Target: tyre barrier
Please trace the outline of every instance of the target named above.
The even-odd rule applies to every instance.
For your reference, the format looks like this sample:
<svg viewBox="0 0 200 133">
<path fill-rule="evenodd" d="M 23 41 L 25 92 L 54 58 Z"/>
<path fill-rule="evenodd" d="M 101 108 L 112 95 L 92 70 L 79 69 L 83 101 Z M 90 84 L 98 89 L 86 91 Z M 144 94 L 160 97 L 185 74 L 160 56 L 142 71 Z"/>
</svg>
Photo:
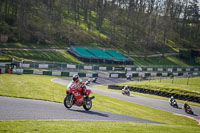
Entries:
<svg viewBox="0 0 200 133">
<path fill-rule="evenodd" d="M 132 91 L 142 93 L 155 95 L 165 97 L 170 97 L 172 96 L 176 99 L 183 100 L 187 100 L 193 102 L 200 103 L 200 97 L 192 96 L 188 95 L 184 95 L 180 94 L 172 93 L 161 91 L 148 89 L 142 88 L 133 87 L 129 87 L 130 91 Z M 124 86 L 110 85 L 108 85 L 109 90 L 110 89 L 114 89 L 119 90 L 123 89 Z"/>
</svg>

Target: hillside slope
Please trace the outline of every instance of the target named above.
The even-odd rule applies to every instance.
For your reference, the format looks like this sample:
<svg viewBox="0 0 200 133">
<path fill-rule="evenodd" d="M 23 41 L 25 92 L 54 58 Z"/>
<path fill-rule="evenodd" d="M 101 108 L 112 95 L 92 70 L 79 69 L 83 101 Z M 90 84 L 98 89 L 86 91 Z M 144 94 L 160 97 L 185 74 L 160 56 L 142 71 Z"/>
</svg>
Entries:
<svg viewBox="0 0 200 133">
<path fill-rule="evenodd" d="M 81 0 L 78 2 L 71 0 L 60 0 L 38 1 L 29 1 L 7 0 L 0 2 L 0 48 L 8 48 L 12 47 L 16 48 L 66 48 L 73 45 L 93 47 L 99 47 L 116 49 L 128 55 L 141 55 L 145 57 L 148 55 L 155 54 L 177 52 L 181 49 L 200 49 L 200 32 L 199 19 L 200 15 L 197 4 L 195 1 L 188 3 L 187 2 L 177 3 L 174 1 L 165 5 L 158 2 L 152 3 L 149 1 L 144 4 L 153 6 L 143 6 L 133 1 L 117 1 L 104 0 L 106 1 L 97 0 L 93 1 L 89 0 Z M 183 20 L 180 16 L 181 12 L 186 16 Z M 179 7 L 182 9 L 179 13 L 175 9 Z M 190 8 L 186 8 L 188 4 Z M 197 16 L 193 16 L 195 12 Z"/>
</svg>

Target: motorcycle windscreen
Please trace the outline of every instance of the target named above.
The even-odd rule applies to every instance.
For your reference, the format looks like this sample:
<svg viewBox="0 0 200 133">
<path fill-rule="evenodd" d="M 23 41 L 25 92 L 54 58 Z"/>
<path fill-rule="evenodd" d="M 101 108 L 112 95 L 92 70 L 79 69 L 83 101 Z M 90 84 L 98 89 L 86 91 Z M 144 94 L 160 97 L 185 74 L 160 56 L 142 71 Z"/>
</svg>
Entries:
<svg viewBox="0 0 200 133">
<path fill-rule="evenodd" d="M 78 88 L 75 86 L 77 85 L 72 82 L 68 84 L 67 89 L 68 90 L 70 90 L 70 88 Z"/>
<path fill-rule="evenodd" d="M 72 83 L 69 83 L 66 89 L 69 90 L 72 85 Z"/>
</svg>

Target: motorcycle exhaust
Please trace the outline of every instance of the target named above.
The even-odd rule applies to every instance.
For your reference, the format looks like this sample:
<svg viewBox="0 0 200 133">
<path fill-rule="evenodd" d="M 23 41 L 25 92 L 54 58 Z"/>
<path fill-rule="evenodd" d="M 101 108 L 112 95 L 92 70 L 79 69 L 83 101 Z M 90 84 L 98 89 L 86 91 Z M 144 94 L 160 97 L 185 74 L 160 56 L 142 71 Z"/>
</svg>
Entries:
<svg viewBox="0 0 200 133">
<path fill-rule="evenodd" d="M 94 99 L 95 97 L 96 96 L 92 96 L 91 98 L 90 96 L 90 100 Z"/>
</svg>

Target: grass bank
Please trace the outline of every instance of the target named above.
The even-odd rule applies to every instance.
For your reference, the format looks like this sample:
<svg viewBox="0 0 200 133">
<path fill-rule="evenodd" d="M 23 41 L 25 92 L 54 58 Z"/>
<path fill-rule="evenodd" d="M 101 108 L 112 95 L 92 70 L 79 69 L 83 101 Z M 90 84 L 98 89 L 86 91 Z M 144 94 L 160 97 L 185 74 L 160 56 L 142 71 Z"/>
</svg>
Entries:
<svg viewBox="0 0 200 133">
<path fill-rule="evenodd" d="M 0 55 L 0 59 L 10 59 L 14 58 L 18 60 L 27 60 L 25 59 L 31 60 L 52 61 L 62 62 L 71 63 L 75 63 L 84 64 L 83 62 L 78 60 L 78 59 L 74 57 L 65 50 L 55 51 L 44 51 L 28 50 L 3 50 L 1 54 Z"/>
<path fill-rule="evenodd" d="M 54 133 L 68 132 L 75 133 L 79 132 L 90 133 L 122 133 L 126 132 L 147 133 L 189 133 L 187 132 L 194 133 L 198 133 L 200 128 L 198 127 L 187 126 L 167 125 L 150 124 L 144 123 L 123 122 L 115 122 L 95 121 L 84 121 L 80 122 L 74 121 L 0 121 L 0 132 L 18 133 L 27 132 Z"/>
<path fill-rule="evenodd" d="M 141 57 L 132 57 L 134 60 L 134 64 L 137 65 L 151 66 L 154 65 L 164 65 L 166 68 L 166 66 L 170 66 L 174 65 L 175 66 L 177 65 L 183 67 L 188 67 L 193 65 L 197 65 L 194 63 L 188 61 L 190 60 L 184 60 L 182 59 L 178 56 L 159 56 L 157 57 L 149 57 L 145 58 Z"/>
</svg>

